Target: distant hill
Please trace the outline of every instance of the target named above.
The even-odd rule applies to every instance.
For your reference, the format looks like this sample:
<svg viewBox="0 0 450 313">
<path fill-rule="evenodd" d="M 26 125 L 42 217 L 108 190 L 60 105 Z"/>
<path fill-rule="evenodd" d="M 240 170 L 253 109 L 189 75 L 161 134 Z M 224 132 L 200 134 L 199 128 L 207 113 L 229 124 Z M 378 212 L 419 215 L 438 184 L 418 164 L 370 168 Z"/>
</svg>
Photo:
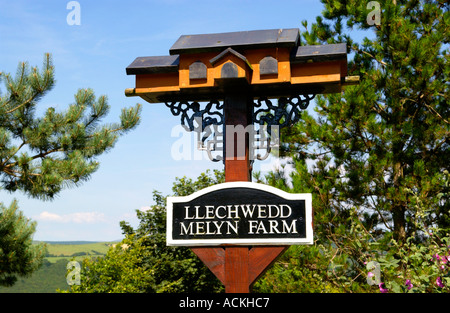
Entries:
<svg viewBox="0 0 450 313">
<path fill-rule="evenodd" d="M 80 243 L 79 241 L 75 242 L 75 240 L 73 245 L 67 242 L 55 242 L 51 243 L 47 242 L 47 253 L 46 258 L 51 262 L 58 260 L 53 258 L 70 258 L 74 257 L 87 256 L 94 257 L 101 256 L 105 255 L 109 248 L 115 242 L 84 242 Z M 76 258 L 77 261 L 80 258 Z"/>
<path fill-rule="evenodd" d="M 80 261 L 85 258 L 99 257 L 104 256 L 112 245 L 120 241 L 120 240 L 112 242 L 71 241 L 60 242 L 56 241 L 47 241 L 47 255 L 41 268 L 35 272 L 29 277 L 23 278 L 19 278 L 15 285 L 11 287 L 0 287 L 0 293 L 55 293 L 57 289 L 66 290 L 68 286 L 66 281 L 67 263 L 73 259 Z"/>
<path fill-rule="evenodd" d="M 86 244 L 99 243 L 99 241 L 34 241 L 34 243 L 38 243 L 42 242 L 50 244 L 54 244 L 69 245 L 81 245 Z"/>
</svg>

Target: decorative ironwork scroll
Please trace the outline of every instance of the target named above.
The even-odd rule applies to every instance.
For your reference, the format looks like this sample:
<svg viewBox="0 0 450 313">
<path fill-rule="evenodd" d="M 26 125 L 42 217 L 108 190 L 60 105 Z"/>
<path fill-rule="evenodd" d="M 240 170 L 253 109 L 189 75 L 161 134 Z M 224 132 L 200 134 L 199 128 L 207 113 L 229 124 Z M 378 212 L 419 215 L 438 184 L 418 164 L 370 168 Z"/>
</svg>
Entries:
<svg viewBox="0 0 450 313">
<path fill-rule="evenodd" d="M 264 160 L 269 156 L 273 148 L 278 150 L 280 142 L 279 141 L 279 125 L 272 125 L 268 131 L 267 125 L 260 125 L 259 129 L 255 129 L 255 125 L 253 125 L 254 130 L 253 133 L 253 140 L 250 147 L 250 160 L 253 161 L 255 160 L 253 159 Z M 262 155 L 256 152 L 264 149 L 264 154 Z"/>
<path fill-rule="evenodd" d="M 280 97 L 275 105 L 267 98 L 260 98 L 254 103 L 253 122 L 250 129 L 246 130 L 251 138 L 250 145 L 250 159 L 265 160 L 270 154 L 272 149 L 279 149 L 279 129 L 294 124 L 300 119 L 302 110 L 306 110 L 311 100 L 315 98 L 315 94 L 311 95 L 301 95 L 290 97 Z M 206 151 L 210 160 L 217 162 L 223 160 L 224 142 L 224 127 L 223 104 L 217 100 L 210 100 L 202 110 L 200 104 L 197 100 L 192 102 L 184 101 L 167 101 L 165 104 L 174 116 L 180 116 L 183 128 L 188 131 L 193 131 L 197 133 L 197 149 Z M 264 150 L 263 156 L 256 152 Z M 215 156 L 211 153 L 215 151 Z"/>
<path fill-rule="evenodd" d="M 207 103 L 204 109 L 200 109 L 200 103 L 196 101 L 191 102 L 183 101 L 178 102 L 176 101 L 165 102 L 165 104 L 170 110 L 173 115 L 181 117 L 181 125 L 188 131 L 193 131 L 197 133 L 198 145 L 198 150 L 207 150 L 209 158 L 213 161 L 218 161 L 222 160 L 222 156 L 213 157 L 210 151 L 221 151 L 217 144 L 223 143 L 223 134 L 218 128 L 218 126 L 222 126 L 224 122 L 223 117 L 223 103 L 221 103 L 217 100 L 212 100 Z M 212 134 L 213 139 L 208 141 L 208 142 L 205 146 L 205 143 Z"/>
<path fill-rule="evenodd" d="M 211 125 L 223 125 L 223 115 L 222 111 L 223 107 L 223 104 L 216 100 L 213 100 L 206 104 L 203 110 L 200 109 L 200 103 L 195 101 L 193 102 L 183 101 L 179 102 L 175 101 L 169 102 L 165 102 L 165 105 L 170 108 L 171 112 L 175 117 L 181 115 L 181 124 L 186 130 L 190 131 L 194 131 L 198 132 L 201 129 L 207 129 Z M 203 124 L 199 125 L 196 123 L 200 120 Z"/>
<path fill-rule="evenodd" d="M 271 126 L 278 125 L 280 128 L 294 124 L 300 119 L 302 110 L 304 110 L 309 106 L 310 101 L 314 99 L 315 94 L 310 95 L 300 95 L 287 98 L 288 97 L 279 97 L 277 105 L 272 104 L 272 101 L 267 98 L 259 98 L 256 103 L 254 103 L 255 108 L 261 108 L 253 112 L 253 123 L 263 125 L 267 125 L 269 134 L 271 133 Z M 262 107 L 264 103 L 267 108 Z"/>
<path fill-rule="evenodd" d="M 270 99 L 264 97 L 259 99 L 254 103 L 253 124 L 259 124 L 259 130 L 255 132 L 259 137 L 254 144 L 254 149 L 265 149 L 266 153 L 262 156 L 258 154 L 256 158 L 260 160 L 266 159 L 273 149 L 279 149 L 280 143 L 280 134 L 279 132 L 282 127 L 290 126 L 297 122 L 300 119 L 302 110 L 306 110 L 309 105 L 310 101 L 314 99 L 315 94 L 308 95 L 301 95 L 290 97 L 280 97 L 275 106 Z"/>
<path fill-rule="evenodd" d="M 212 139 L 207 141 L 206 146 L 203 146 L 207 153 L 210 160 L 216 162 L 223 160 L 224 142 L 224 138 L 223 133 L 224 132 L 219 130 L 219 125 L 212 125 L 212 126 L 214 130 Z M 218 154 L 215 156 L 213 156 L 212 153 L 213 151 Z"/>
</svg>

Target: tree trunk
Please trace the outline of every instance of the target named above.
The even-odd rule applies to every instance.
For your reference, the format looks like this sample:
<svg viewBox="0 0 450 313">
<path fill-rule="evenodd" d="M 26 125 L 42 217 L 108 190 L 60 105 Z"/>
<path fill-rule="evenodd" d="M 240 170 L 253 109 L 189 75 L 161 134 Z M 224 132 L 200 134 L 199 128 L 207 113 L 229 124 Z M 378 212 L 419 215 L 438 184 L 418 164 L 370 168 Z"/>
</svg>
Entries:
<svg viewBox="0 0 450 313">
<path fill-rule="evenodd" d="M 405 210 L 405 206 L 400 204 L 400 205 L 393 207 L 393 215 L 394 231 L 393 238 L 397 241 L 401 243 L 406 239 L 406 231 Z"/>
<path fill-rule="evenodd" d="M 401 243 L 406 239 L 406 219 L 405 221 L 406 204 L 402 201 L 394 197 L 398 195 L 394 195 L 392 210 L 392 214 L 394 226 L 394 231 L 393 238 L 397 241 Z M 400 181 L 403 177 L 403 167 L 400 161 L 394 163 L 393 171 L 394 179 L 393 183 L 396 190 L 400 191 L 400 185 L 401 187 Z"/>
</svg>

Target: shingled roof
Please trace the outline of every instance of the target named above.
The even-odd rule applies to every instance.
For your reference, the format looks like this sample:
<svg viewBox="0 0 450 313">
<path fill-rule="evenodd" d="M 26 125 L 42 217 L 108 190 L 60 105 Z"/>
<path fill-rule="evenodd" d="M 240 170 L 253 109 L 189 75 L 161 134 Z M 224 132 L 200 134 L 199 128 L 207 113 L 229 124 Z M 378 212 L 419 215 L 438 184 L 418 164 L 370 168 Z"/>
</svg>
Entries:
<svg viewBox="0 0 450 313">
<path fill-rule="evenodd" d="M 299 29 L 271 29 L 269 30 L 264 30 L 233 32 L 211 34 L 191 35 L 182 35 L 174 44 L 169 51 L 171 55 L 165 56 L 137 57 L 125 70 L 128 75 L 174 72 L 178 71 L 179 61 L 179 55 L 192 53 L 213 52 L 217 52 L 227 53 L 231 52 L 241 57 L 240 52 L 247 49 L 260 49 L 274 47 L 292 48 L 291 63 L 302 63 L 338 60 L 347 58 L 346 43 L 337 44 L 305 46 L 300 46 L 300 33 Z"/>
<path fill-rule="evenodd" d="M 343 59 L 347 58 L 347 48 L 346 43 L 341 43 L 337 44 L 317 45 L 301 46 L 297 47 L 296 51 L 291 55 L 291 63 L 304 63 L 308 62 L 329 61 L 334 60 Z"/>
<path fill-rule="evenodd" d="M 238 51 L 242 49 L 258 49 L 276 47 L 294 47 L 299 45 L 300 39 L 300 34 L 299 29 L 272 29 L 268 30 L 263 30 L 247 31 L 194 35 L 182 35 L 169 50 L 170 55 L 189 53 L 214 52 L 215 51 L 220 52 L 227 48 L 231 48 Z"/>
<path fill-rule="evenodd" d="M 146 74 L 162 73 L 173 72 L 177 72 L 179 65 L 179 55 L 172 56 L 161 56 L 141 57 L 137 57 L 126 69 L 127 75 Z"/>
</svg>

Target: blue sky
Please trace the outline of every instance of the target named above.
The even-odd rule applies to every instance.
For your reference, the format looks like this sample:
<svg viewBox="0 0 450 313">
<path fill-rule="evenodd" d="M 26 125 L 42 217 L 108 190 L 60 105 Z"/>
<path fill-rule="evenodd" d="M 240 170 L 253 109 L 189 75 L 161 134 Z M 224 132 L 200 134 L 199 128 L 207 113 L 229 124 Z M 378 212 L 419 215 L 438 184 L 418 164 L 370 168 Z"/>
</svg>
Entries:
<svg viewBox="0 0 450 313">
<path fill-rule="evenodd" d="M 139 103 L 143 104 L 142 119 L 137 129 L 120 138 L 114 149 L 99 158 L 100 167 L 90 180 L 79 187 L 62 191 L 55 200 L 48 202 L 29 198 L 21 193 L 9 194 L 0 190 L 0 202 L 9 205 L 13 199 L 17 199 L 24 214 L 38 223 L 34 240 L 81 240 L 108 241 L 122 238 L 119 222 L 125 220 L 136 226 L 138 222 L 134 211 L 152 205 L 152 191 L 157 190 L 169 196 L 175 177 L 185 176 L 194 178 L 207 169 L 223 169 L 222 163 L 213 163 L 204 156 L 202 160 L 175 160 L 171 155 L 171 148 L 180 138 L 171 136 L 173 130 L 179 123 L 179 118 L 171 115 L 169 109 L 162 104 L 150 104 L 139 98 L 125 98 L 124 89 L 134 87 L 134 76 L 127 76 L 124 69 L 138 56 L 168 55 L 169 48 L 181 35 L 281 28 L 302 28 L 301 20 L 309 20 L 309 25 L 322 10 L 322 4 L 317 0 L 276 1 L 256 0 L 204 0 L 95 1 L 79 0 L 81 25 L 68 25 L 67 16 L 71 11 L 66 8 L 68 1 L 64 0 L 42 1 L 0 0 L 0 71 L 15 73 L 18 62 L 27 61 L 33 66 L 41 66 L 45 52 L 52 53 L 57 85 L 39 102 L 39 111 L 51 106 L 63 112 L 74 99 L 74 95 L 79 88 L 93 88 L 97 95 L 108 95 L 111 111 L 105 123 L 118 121 L 121 109 Z M 256 170 L 265 169 L 271 163 L 255 161 Z"/>
</svg>

